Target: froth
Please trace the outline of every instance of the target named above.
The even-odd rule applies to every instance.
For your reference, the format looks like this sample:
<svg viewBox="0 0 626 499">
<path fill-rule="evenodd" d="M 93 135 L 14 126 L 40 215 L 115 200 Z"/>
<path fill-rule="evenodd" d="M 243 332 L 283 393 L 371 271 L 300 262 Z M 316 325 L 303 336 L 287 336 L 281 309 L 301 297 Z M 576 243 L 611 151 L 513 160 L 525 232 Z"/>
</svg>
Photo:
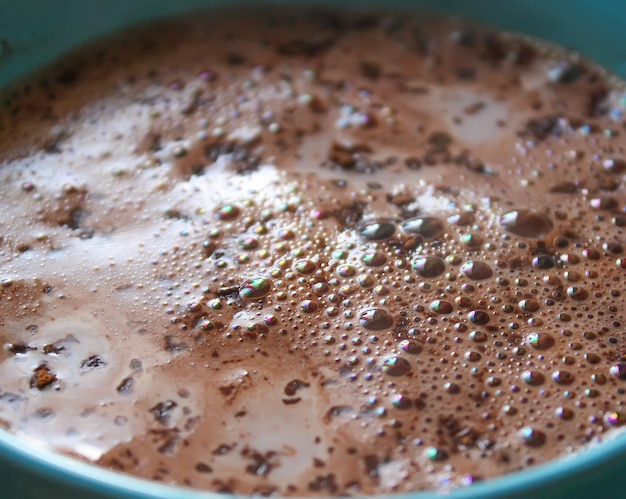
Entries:
<svg viewBox="0 0 626 499">
<path fill-rule="evenodd" d="M 80 458 L 147 478 L 226 492 L 297 495 L 338 495 L 458 487 L 548 461 L 603 438 L 625 423 L 626 352 L 621 301 L 626 285 L 624 170 L 620 90 L 609 86 L 601 73 L 573 59 L 507 36 L 444 21 L 417 24 L 394 17 L 274 16 L 267 23 L 229 17 L 181 21 L 157 27 L 78 56 L 59 72 L 42 75 L 42 90 L 14 90 L 0 119 L 3 141 L 0 297 L 3 303 L 0 416 L 8 429 Z"/>
</svg>

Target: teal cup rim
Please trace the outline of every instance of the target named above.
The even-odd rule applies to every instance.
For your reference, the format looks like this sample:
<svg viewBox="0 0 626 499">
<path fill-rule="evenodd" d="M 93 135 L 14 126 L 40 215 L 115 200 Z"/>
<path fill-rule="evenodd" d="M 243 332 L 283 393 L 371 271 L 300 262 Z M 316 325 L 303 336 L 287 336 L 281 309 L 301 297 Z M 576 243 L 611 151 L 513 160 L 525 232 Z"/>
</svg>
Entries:
<svg viewBox="0 0 626 499">
<path fill-rule="evenodd" d="M 113 497 L 130 497 L 140 499 L 205 499 L 226 497 L 220 493 L 151 481 L 89 463 L 42 448 L 26 439 L 3 430 L 0 434 L 0 451 L 16 465 L 23 470 L 65 482 L 86 490 L 94 490 Z M 572 478 L 583 479 L 587 476 L 591 477 L 598 468 L 619 462 L 623 464 L 626 460 L 626 431 L 622 431 L 610 440 L 592 444 L 587 448 L 543 464 L 464 487 L 434 491 L 419 491 L 404 493 L 364 496 L 362 497 L 386 497 L 396 499 L 432 499 L 444 496 L 453 499 L 482 499 L 525 496 L 539 491 L 552 497 L 550 487 L 558 486 Z M 252 496 L 228 495 L 234 498 Z"/>
<path fill-rule="evenodd" d="M 534 496 L 559 497 L 564 484 L 599 481 L 598 472 L 606 466 L 614 469 L 610 480 L 616 484 L 622 482 L 622 491 L 626 498 L 626 431 L 617 430 L 617 434 L 604 442 L 591 444 L 587 448 L 543 464 L 457 489 L 378 495 L 400 499 L 425 499 L 446 496 L 452 499 L 467 499 Z M 16 468 L 30 477 L 45 476 L 61 486 L 65 485 L 111 497 L 160 498 L 174 499 L 217 498 L 224 495 L 213 492 L 170 485 L 139 478 L 84 462 L 41 447 L 24 437 L 0 429 L 0 458 L 9 460 Z M 437 4 L 436 0 L 389 0 L 385 1 L 347 0 L 342 2 L 329 0 L 301 0 L 303 5 L 321 4 L 351 7 L 378 4 L 382 8 L 416 10 L 425 5 L 435 6 L 434 11 L 456 11 L 471 18 L 512 31 L 525 32 L 533 36 L 539 36 L 552 25 L 547 21 L 542 25 L 544 13 L 563 7 L 560 0 L 525 0 L 524 4 L 531 7 L 532 14 L 525 14 L 520 6 L 494 0 L 477 0 L 473 2 L 450 0 Z M 6 86 L 26 75 L 33 69 L 48 65 L 75 45 L 133 25 L 177 14 L 188 9 L 175 7 L 176 2 L 156 2 L 152 0 L 130 0 L 128 4 L 143 5 L 144 11 L 152 1 L 161 5 L 161 12 L 140 16 L 130 7 L 126 13 L 135 21 L 107 19 L 104 15 L 102 26 L 92 34 L 83 32 L 72 45 L 65 42 L 50 47 L 49 59 L 38 57 L 32 67 L 19 63 L 7 70 L 0 63 L 0 87 Z M 600 63 L 616 74 L 626 77 L 626 44 L 605 53 L 593 46 L 606 46 L 609 35 L 597 29 L 588 43 L 573 43 L 566 33 L 556 32 L 550 41 L 571 46 Z M 282 3 L 277 0 L 234 0 L 230 1 L 208 0 L 188 0 L 184 3 L 191 9 L 202 7 L 212 8 L 238 4 L 275 5 Z M 596 9 L 596 21 L 622 15 L 625 20 L 620 22 L 626 34 L 626 18 L 620 11 L 619 0 L 614 2 L 595 2 L 602 5 Z M 577 26 L 584 26 L 585 12 L 594 10 L 594 0 L 581 0 L 577 3 L 580 11 L 571 17 Z M 501 11 L 511 9 L 510 19 L 504 25 L 494 21 Z M 535 16 L 539 24 L 527 30 L 521 27 Z M 12 2 L 18 14 L 22 5 L 39 3 L 32 1 Z M 477 14 L 476 7 L 492 6 L 492 10 Z M 98 1 L 101 6 L 114 4 L 113 0 Z M 63 5 L 78 4 L 69 0 L 58 0 Z M 10 8 L 9 2 L 0 0 L 0 6 Z"/>
</svg>

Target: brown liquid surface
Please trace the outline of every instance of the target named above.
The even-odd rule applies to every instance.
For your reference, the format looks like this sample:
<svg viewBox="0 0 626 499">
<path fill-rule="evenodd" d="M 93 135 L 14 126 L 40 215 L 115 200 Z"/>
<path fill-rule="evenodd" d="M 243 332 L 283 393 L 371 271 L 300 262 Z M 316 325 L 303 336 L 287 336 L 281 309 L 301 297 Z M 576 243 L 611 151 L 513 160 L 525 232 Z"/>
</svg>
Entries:
<svg viewBox="0 0 626 499">
<path fill-rule="evenodd" d="M 95 48 L 7 95 L 0 117 L 0 278 L 1 323 L 0 418 L 11 432 L 65 453 L 146 478 L 202 488 L 248 494 L 331 495 L 450 488 L 501 475 L 562 456 L 613 435 L 626 420 L 626 312 L 625 193 L 626 151 L 619 92 L 599 72 L 574 59 L 508 37 L 442 21 L 410 21 L 405 17 L 270 16 L 213 17 L 174 22 Z"/>
</svg>

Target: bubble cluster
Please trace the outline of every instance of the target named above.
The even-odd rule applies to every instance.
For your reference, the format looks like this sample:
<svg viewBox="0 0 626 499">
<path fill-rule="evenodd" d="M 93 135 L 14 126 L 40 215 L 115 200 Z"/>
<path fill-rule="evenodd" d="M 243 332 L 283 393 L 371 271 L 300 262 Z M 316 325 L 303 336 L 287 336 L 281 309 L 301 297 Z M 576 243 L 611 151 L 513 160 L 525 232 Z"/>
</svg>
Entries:
<svg viewBox="0 0 626 499">
<path fill-rule="evenodd" d="M 0 419 L 17 432 L 72 437 L 78 455 L 86 442 L 98 441 L 104 452 L 99 464 L 153 479 L 235 494 L 346 496 L 460 487 L 572 453 L 626 427 L 626 310 L 621 303 L 626 289 L 624 170 L 622 123 L 605 110 L 621 106 L 602 75 L 516 40 L 468 27 L 435 23 L 413 30 L 396 19 L 277 16 L 265 24 L 243 16 L 210 26 L 199 20 L 163 28 L 130 48 L 87 59 L 75 81 L 109 96 L 68 117 L 73 127 L 35 134 L 77 96 L 62 85 L 71 77 L 50 78 L 51 107 L 29 104 L 28 91 L 0 118 L 4 225 L 0 250 L 0 297 L 3 303 L 3 383 L 0 389 Z M 28 137 L 50 137 L 23 160 L 11 160 L 16 129 Z M 102 79 L 97 63 L 125 72 Z M 128 58 L 150 46 L 155 56 Z M 47 109 L 40 125 L 35 110 Z M 532 96 L 523 84 L 536 81 Z"/>
</svg>

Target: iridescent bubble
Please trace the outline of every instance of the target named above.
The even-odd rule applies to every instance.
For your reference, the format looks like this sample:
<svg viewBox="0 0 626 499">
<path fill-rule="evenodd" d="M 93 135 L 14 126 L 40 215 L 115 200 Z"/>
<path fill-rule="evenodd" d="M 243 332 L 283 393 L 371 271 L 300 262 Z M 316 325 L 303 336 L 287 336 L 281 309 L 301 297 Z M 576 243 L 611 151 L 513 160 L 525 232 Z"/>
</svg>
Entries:
<svg viewBox="0 0 626 499">
<path fill-rule="evenodd" d="M 620 380 L 625 380 L 626 382 L 626 363 L 618 363 L 610 368 L 610 374 Z"/>
<path fill-rule="evenodd" d="M 448 255 L 446 258 L 446 260 L 449 264 L 454 265 L 460 265 L 462 262 L 463 261 L 461 257 L 456 255 Z"/>
<path fill-rule="evenodd" d="M 540 446 L 544 444 L 546 440 L 546 435 L 542 432 L 538 430 L 531 427 L 524 427 L 519 431 L 520 436 L 525 444 L 532 447 L 536 447 Z"/>
<path fill-rule="evenodd" d="M 319 296 L 326 294 L 330 289 L 329 285 L 323 282 L 317 282 L 319 283 L 315 283 L 312 287 L 314 293 Z"/>
<path fill-rule="evenodd" d="M 458 384 L 451 382 L 447 382 L 445 383 L 444 384 L 444 391 L 451 394 L 458 394 L 460 391 L 460 387 Z"/>
<path fill-rule="evenodd" d="M 249 255 L 245 254 L 240 254 L 242 255 L 236 255 L 233 259 L 235 263 L 242 264 L 249 263 L 250 259 Z"/>
<path fill-rule="evenodd" d="M 546 255 L 537 255 L 532 260 L 532 265 L 537 268 L 542 270 L 549 269 L 554 267 L 556 262 L 554 258 L 550 256 Z"/>
<path fill-rule="evenodd" d="M 353 294 L 358 290 L 353 286 L 348 284 L 346 285 L 342 285 L 339 289 L 339 294 L 345 297 Z"/>
<path fill-rule="evenodd" d="M 412 265 L 416 273 L 423 277 L 435 277 L 441 275 L 445 271 L 446 265 L 444 260 L 438 257 L 428 256 L 430 257 L 422 257 L 415 260 Z"/>
<path fill-rule="evenodd" d="M 313 313 L 317 311 L 318 309 L 318 303 L 312 300 L 304 300 L 300 305 L 300 310 L 305 313 Z"/>
<path fill-rule="evenodd" d="M 484 241 L 483 237 L 477 234 L 473 233 L 469 233 L 461 236 L 461 243 L 465 246 L 471 249 L 475 249 L 480 247 Z"/>
<path fill-rule="evenodd" d="M 622 412 L 616 411 L 612 411 L 605 414 L 604 419 L 605 423 L 610 426 L 621 426 L 626 424 L 626 414 Z"/>
<path fill-rule="evenodd" d="M 467 226 L 473 224 L 475 219 L 473 213 L 467 211 L 459 214 L 453 215 L 448 218 L 449 222 L 455 225 L 462 226 Z"/>
<path fill-rule="evenodd" d="M 558 407 L 555 411 L 556 416 L 564 420 L 570 420 L 574 417 L 574 413 L 571 409 L 563 407 Z"/>
<path fill-rule="evenodd" d="M 295 262 L 294 267 L 299 273 L 306 274 L 311 274 L 316 270 L 317 266 L 314 261 L 308 260 L 299 260 Z"/>
<path fill-rule="evenodd" d="M 323 210 L 313 210 L 310 214 L 311 217 L 318 220 L 323 220 L 329 218 L 330 215 L 331 214 Z"/>
<path fill-rule="evenodd" d="M 237 217 L 240 213 L 240 209 L 233 205 L 224 205 L 217 208 L 215 212 L 215 216 L 220 220 L 226 221 L 231 220 Z"/>
<path fill-rule="evenodd" d="M 548 215 L 542 213 L 538 213 L 525 209 L 511 211 L 504 214 L 500 219 L 500 224 L 503 229 L 519 236 L 538 239 L 543 237 L 553 230 L 554 224 Z"/>
<path fill-rule="evenodd" d="M 560 256 L 560 260 L 565 263 L 572 265 L 578 264 L 580 262 L 580 258 L 577 255 L 568 253 L 567 254 L 563 254 Z"/>
<path fill-rule="evenodd" d="M 278 319 L 273 315 L 266 315 L 264 319 L 264 323 L 268 326 L 274 326 L 278 324 Z"/>
<path fill-rule="evenodd" d="M 548 333 L 534 332 L 527 335 L 526 342 L 536 349 L 540 350 L 544 350 L 549 348 L 553 346 L 555 342 L 554 338 Z"/>
<path fill-rule="evenodd" d="M 582 301 L 586 300 L 588 296 L 588 292 L 583 288 L 579 286 L 572 286 L 567 289 L 567 294 L 573 299 L 577 301 Z"/>
<path fill-rule="evenodd" d="M 284 243 L 278 243 L 273 246 L 273 250 L 277 253 L 284 253 L 288 251 L 289 251 L 290 248 L 288 244 Z"/>
<path fill-rule="evenodd" d="M 518 411 L 517 410 L 514 406 L 509 405 L 505 405 L 502 409 L 502 412 L 506 415 L 512 416 L 513 415 L 517 414 Z"/>
<path fill-rule="evenodd" d="M 340 311 L 337 307 L 332 306 L 326 308 L 326 315 L 328 315 L 330 317 L 334 317 L 338 316 Z"/>
<path fill-rule="evenodd" d="M 192 313 L 198 313 L 202 311 L 203 307 L 202 303 L 196 301 L 192 301 L 187 304 L 187 310 Z"/>
<path fill-rule="evenodd" d="M 599 385 L 603 385 L 605 384 L 607 380 L 606 376 L 600 373 L 595 373 L 590 376 L 592 382 L 593 382 Z"/>
<path fill-rule="evenodd" d="M 430 309 L 434 312 L 440 314 L 448 314 L 452 312 L 454 308 L 450 302 L 442 300 L 434 300 L 430 305 Z"/>
<path fill-rule="evenodd" d="M 455 299 L 455 303 L 459 306 L 465 308 L 471 306 L 472 302 L 470 298 L 469 297 L 461 296 L 457 296 Z"/>
<path fill-rule="evenodd" d="M 482 310 L 474 310 L 468 313 L 468 318 L 473 324 L 480 325 L 484 325 L 488 323 L 490 319 L 490 317 L 488 313 Z"/>
<path fill-rule="evenodd" d="M 615 254 L 619 254 L 623 252 L 624 250 L 623 246 L 618 242 L 616 241 L 610 241 L 605 243 L 604 243 L 602 247 L 608 253 Z"/>
<path fill-rule="evenodd" d="M 552 377 L 555 382 L 560 385 L 567 385 L 571 384 L 574 380 L 574 376 L 567 371 L 559 370 L 552 373 Z"/>
<path fill-rule="evenodd" d="M 443 449 L 435 447 L 431 447 L 425 451 L 425 454 L 428 459 L 435 462 L 443 461 L 448 459 L 448 453 Z"/>
<path fill-rule="evenodd" d="M 336 260 L 345 260 L 348 256 L 348 252 L 344 250 L 334 250 L 332 254 L 332 258 Z"/>
<path fill-rule="evenodd" d="M 399 345 L 400 349 L 407 353 L 412 354 L 419 354 L 422 350 L 422 346 L 418 343 L 412 340 L 402 340 Z"/>
<path fill-rule="evenodd" d="M 482 331 L 473 331 L 469 334 L 469 338 L 476 343 L 482 343 L 486 341 L 487 341 L 487 334 Z"/>
<path fill-rule="evenodd" d="M 392 397 L 391 401 L 393 406 L 399 409 L 408 409 L 412 406 L 412 402 L 410 398 L 404 395 L 400 394 L 394 394 Z"/>
<path fill-rule="evenodd" d="M 620 215 L 616 216 L 612 219 L 613 224 L 618 227 L 626 227 L 626 216 Z"/>
<path fill-rule="evenodd" d="M 474 351 L 466 351 L 464 355 L 465 360 L 469 361 L 470 362 L 476 362 L 480 360 L 482 355 L 478 352 Z"/>
<path fill-rule="evenodd" d="M 527 370 L 522 373 L 521 377 L 524 382 L 531 386 L 538 386 L 544 383 L 545 379 L 544 375 L 537 371 Z"/>
<path fill-rule="evenodd" d="M 595 209 L 602 210 L 613 210 L 618 207 L 618 203 L 616 199 L 612 197 L 600 197 L 598 198 L 594 198 L 590 200 L 590 206 Z"/>
<path fill-rule="evenodd" d="M 473 280 L 482 280 L 490 278 L 493 274 L 491 267 L 487 264 L 483 262 L 479 261 L 469 261 L 461 266 L 461 271 L 469 278 Z"/>
<path fill-rule="evenodd" d="M 337 269 L 337 274 L 341 277 L 352 277 L 357 274 L 356 273 L 356 269 L 354 266 L 345 264 L 346 265 L 340 265 Z"/>
<path fill-rule="evenodd" d="M 359 319 L 361 326 L 366 329 L 375 331 L 380 330 L 388 329 L 392 327 L 394 323 L 393 317 L 387 310 L 378 308 L 372 308 L 362 312 Z"/>
<path fill-rule="evenodd" d="M 254 300 L 259 299 L 263 297 L 268 294 L 271 289 L 271 280 L 264 278 L 256 278 L 245 282 L 241 288 L 239 294 L 242 299 L 249 300 Z"/>
<path fill-rule="evenodd" d="M 282 240 L 290 240 L 294 238 L 295 237 L 295 233 L 291 230 L 287 229 L 282 229 L 278 231 L 278 237 Z"/>
<path fill-rule="evenodd" d="M 361 256 L 361 260 L 366 266 L 373 267 L 377 267 L 381 266 L 385 264 L 387 260 L 387 258 L 384 253 L 376 251 L 367 252 Z"/>
<path fill-rule="evenodd" d="M 245 237 L 239 241 L 239 245 L 242 249 L 247 251 L 256 249 L 259 245 L 259 243 L 257 239 L 250 237 Z"/>
<path fill-rule="evenodd" d="M 444 228 L 443 222 L 439 219 L 435 217 L 425 216 L 405 221 L 402 225 L 402 229 L 409 234 L 414 234 L 422 236 L 425 239 L 432 239 L 440 235 Z"/>
<path fill-rule="evenodd" d="M 378 407 L 374 412 L 375 416 L 379 418 L 382 418 L 386 416 L 387 415 L 387 411 L 386 408 L 382 407 Z"/>
<path fill-rule="evenodd" d="M 373 277 L 367 274 L 362 274 L 358 276 L 357 277 L 357 281 L 358 283 L 361 287 L 368 288 L 374 285 L 375 281 L 374 281 Z"/>
<path fill-rule="evenodd" d="M 388 239 L 394 235 L 396 228 L 395 224 L 388 222 L 373 222 L 375 223 L 370 223 L 363 226 L 358 230 L 360 236 L 369 241 L 380 241 Z"/>
<path fill-rule="evenodd" d="M 581 275 L 577 272 L 573 271 L 567 271 L 563 274 L 565 278 L 565 279 L 570 282 L 575 282 L 581 279 Z"/>
<path fill-rule="evenodd" d="M 360 359 L 356 356 L 349 356 L 346 362 L 347 365 L 350 366 L 354 366 L 359 365 L 360 361 Z"/>
<path fill-rule="evenodd" d="M 591 248 L 592 249 L 584 249 L 582 253 L 583 253 L 583 256 L 589 260 L 598 260 L 602 257 L 601 256 L 600 252 L 595 249 Z"/>
<path fill-rule="evenodd" d="M 382 369 L 384 373 L 390 376 L 396 377 L 403 376 L 407 374 L 411 371 L 411 366 L 409 362 L 405 359 L 401 357 L 394 356 L 387 359 L 384 363 Z"/>
<path fill-rule="evenodd" d="M 494 376 L 490 376 L 485 380 L 485 384 L 490 387 L 496 387 L 500 385 L 502 381 L 501 380 L 500 378 Z"/>
<path fill-rule="evenodd" d="M 213 329 L 214 329 L 214 323 L 207 319 L 202 319 L 197 325 L 201 330 L 205 331 L 209 331 Z"/>
<path fill-rule="evenodd" d="M 518 304 L 519 307 L 522 311 L 527 312 L 534 312 L 539 310 L 540 306 L 538 302 L 534 300 L 530 299 L 522 299 Z"/>
<path fill-rule="evenodd" d="M 605 170 L 610 173 L 622 173 L 626 168 L 626 163 L 623 159 L 617 158 L 611 158 L 603 160 L 602 164 Z"/>
</svg>

